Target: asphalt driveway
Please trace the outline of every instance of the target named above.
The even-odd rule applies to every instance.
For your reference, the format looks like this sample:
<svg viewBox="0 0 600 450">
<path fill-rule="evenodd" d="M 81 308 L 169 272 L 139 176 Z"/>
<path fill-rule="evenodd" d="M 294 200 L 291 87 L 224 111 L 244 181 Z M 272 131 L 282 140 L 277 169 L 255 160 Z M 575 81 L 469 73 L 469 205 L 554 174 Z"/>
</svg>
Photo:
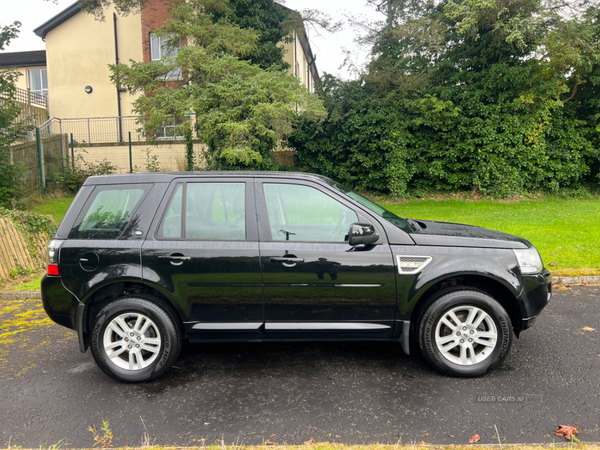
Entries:
<svg viewBox="0 0 600 450">
<path fill-rule="evenodd" d="M 558 292 L 536 325 L 515 341 L 511 355 L 499 369 L 486 377 L 475 379 L 452 379 L 437 374 L 419 357 L 405 357 L 396 343 L 303 343 L 187 345 L 172 370 L 159 381 L 131 386 L 113 381 L 96 367 L 90 353 L 80 354 L 74 333 L 48 321 L 38 301 L 0 301 L 0 445 L 34 448 L 63 441 L 69 448 L 90 447 L 95 443 L 88 427 L 101 425 L 103 419 L 108 420 L 114 436 L 113 446 L 140 446 L 146 430 L 151 443 L 167 445 L 194 445 L 217 442 L 250 444 L 273 443 L 301 444 L 309 439 L 356 444 L 369 443 L 423 442 L 441 444 L 465 444 L 474 433 L 481 435 L 483 443 L 497 443 L 496 428 L 502 443 L 549 443 L 563 440 L 553 434 L 558 424 L 579 426 L 581 442 L 600 442 L 600 286 L 574 287 Z"/>
</svg>

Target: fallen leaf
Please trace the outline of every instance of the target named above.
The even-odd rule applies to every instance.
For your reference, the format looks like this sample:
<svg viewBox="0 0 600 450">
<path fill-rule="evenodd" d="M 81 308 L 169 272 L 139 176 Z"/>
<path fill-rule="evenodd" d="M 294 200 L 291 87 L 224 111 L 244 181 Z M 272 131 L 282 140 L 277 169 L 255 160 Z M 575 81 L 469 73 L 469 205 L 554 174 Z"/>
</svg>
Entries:
<svg viewBox="0 0 600 450">
<path fill-rule="evenodd" d="M 470 438 L 468 442 L 471 444 L 476 443 L 481 440 L 481 436 L 477 434 L 475 434 Z"/>
<path fill-rule="evenodd" d="M 587 331 L 596 331 L 596 329 L 586 326 L 582 328 L 582 330 Z"/>
<path fill-rule="evenodd" d="M 421 436 L 430 436 L 430 433 L 426 433 Z"/>
<path fill-rule="evenodd" d="M 559 425 L 559 427 L 555 434 L 558 436 L 563 436 L 567 439 L 569 440 L 573 440 L 575 434 L 579 433 L 578 432 L 577 428 L 573 426 L 569 426 Z"/>
<path fill-rule="evenodd" d="M 556 267 L 557 265 L 557 263 L 551 262 L 548 264 L 553 267 Z"/>
<path fill-rule="evenodd" d="M 315 444 L 316 440 L 312 438 L 309 440 L 304 442 L 304 445 L 311 445 Z"/>
<path fill-rule="evenodd" d="M 416 445 L 425 445 L 427 444 L 423 441 L 418 441 Z"/>
<path fill-rule="evenodd" d="M 269 440 L 268 439 L 265 443 L 264 441 L 264 445 L 279 445 L 275 442 L 273 442 Z"/>
</svg>

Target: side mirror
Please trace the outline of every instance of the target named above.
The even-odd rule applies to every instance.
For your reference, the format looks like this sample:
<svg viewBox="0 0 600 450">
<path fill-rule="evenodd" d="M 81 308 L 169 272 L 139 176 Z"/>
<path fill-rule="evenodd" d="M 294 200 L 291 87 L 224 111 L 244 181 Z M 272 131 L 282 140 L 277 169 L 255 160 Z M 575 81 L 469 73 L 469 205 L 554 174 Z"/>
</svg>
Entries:
<svg viewBox="0 0 600 450">
<path fill-rule="evenodd" d="M 348 244 L 351 246 L 364 245 L 368 245 L 373 244 L 379 240 L 379 235 L 375 233 L 375 229 L 373 225 L 364 223 L 354 223 L 350 225 L 349 234 Z"/>
</svg>

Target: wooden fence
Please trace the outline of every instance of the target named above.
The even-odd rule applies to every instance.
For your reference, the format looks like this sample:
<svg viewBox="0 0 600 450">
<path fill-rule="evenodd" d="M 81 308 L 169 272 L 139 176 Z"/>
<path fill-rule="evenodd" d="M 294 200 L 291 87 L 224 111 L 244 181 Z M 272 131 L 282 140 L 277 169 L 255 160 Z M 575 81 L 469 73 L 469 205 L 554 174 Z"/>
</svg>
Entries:
<svg viewBox="0 0 600 450">
<path fill-rule="evenodd" d="M 27 236 L 16 228 L 8 217 L 0 217 L 0 279 L 5 279 L 11 276 L 11 271 L 21 272 L 24 269 L 31 269 L 42 268 L 46 263 L 46 247 L 49 240 L 48 236 L 42 234 L 34 236 Z"/>
</svg>

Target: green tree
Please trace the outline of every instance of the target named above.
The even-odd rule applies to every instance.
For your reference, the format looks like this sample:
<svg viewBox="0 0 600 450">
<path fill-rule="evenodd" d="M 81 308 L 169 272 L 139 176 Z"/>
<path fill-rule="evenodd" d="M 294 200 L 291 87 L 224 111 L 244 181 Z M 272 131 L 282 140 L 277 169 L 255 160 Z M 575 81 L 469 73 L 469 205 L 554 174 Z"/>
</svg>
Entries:
<svg viewBox="0 0 600 450">
<path fill-rule="evenodd" d="M 269 168 L 272 164 L 272 149 L 292 133 L 295 120 L 300 117 L 313 121 L 321 121 L 325 114 L 321 101 L 301 86 L 298 80 L 275 67 L 266 70 L 244 59 L 256 51 L 259 36 L 254 30 L 242 28 L 230 22 L 226 15 L 230 12 L 227 1 L 200 0 L 172 1 L 172 18 L 157 32 L 169 41 L 171 46 L 176 47 L 182 42 L 193 44 L 184 46 L 170 58 L 148 64 L 131 61 L 129 65 L 112 66 L 113 82 L 132 93 L 143 92 L 134 105 L 149 136 L 169 120 L 183 121 L 187 112 L 193 111 L 196 118 L 194 127 L 200 141 L 207 144 L 209 152 L 208 164 L 214 168 Z M 169 73 L 176 68 L 182 68 L 182 78 L 177 81 L 169 81 Z"/>
<path fill-rule="evenodd" d="M 297 162 L 303 167 L 335 177 L 356 187 L 396 194 L 426 190 L 474 190 L 499 197 L 534 190 L 555 191 L 562 188 L 576 188 L 587 182 L 598 182 L 600 115 L 598 53 L 598 11 L 593 2 L 583 4 L 579 15 L 556 15 L 547 4 L 533 0 L 461 0 L 438 4 L 405 0 L 372 0 L 385 17 L 362 38 L 372 44 L 372 60 L 359 81 L 326 80 L 324 92 L 328 116 L 322 126 L 304 123 L 290 139 L 297 151 Z"/>
<path fill-rule="evenodd" d="M 9 207 L 14 199 L 18 198 L 21 193 L 21 177 L 22 171 L 20 167 L 10 164 L 9 147 L 24 136 L 28 128 L 24 122 L 17 120 L 22 110 L 15 100 L 16 89 L 15 84 L 19 75 L 15 70 L 0 71 L 0 206 Z M 21 24 L 16 22 L 10 25 L 0 26 L 0 50 L 4 50 L 11 40 L 17 36 Z"/>
<path fill-rule="evenodd" d="M 272 0 L 230 0 L 227 8 L 224 12 L 213 14 L 213 20 L 218 21 L 225 18 L 232 24 L 244 29 L 252 29 L 257 33 L 256 49 L 243 58 L 264 69 L 275 68 L 282 70 L 289 70 L 289 64 L 285 63 L 283 49 L 280 42 L 291 42 L 291 31 L 286 25 L 290 15 L 293 11 L 279 5 Z"/>
</svg>

